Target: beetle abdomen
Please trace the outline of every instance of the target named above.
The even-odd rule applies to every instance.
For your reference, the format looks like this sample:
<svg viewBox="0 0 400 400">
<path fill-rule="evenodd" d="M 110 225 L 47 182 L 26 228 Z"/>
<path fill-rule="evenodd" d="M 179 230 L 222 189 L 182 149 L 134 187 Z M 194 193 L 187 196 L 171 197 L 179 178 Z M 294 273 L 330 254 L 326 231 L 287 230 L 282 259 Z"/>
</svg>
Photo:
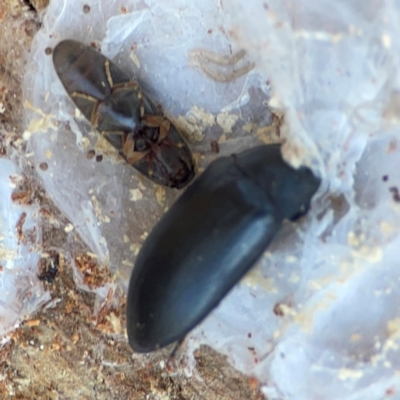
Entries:
<svg viewBox="0 0 400 400">
<path fill-rule="evenodd" d="M 296 218 L 307 210 L 312 196 L 320 183 L 306 167 L 295 171 L 281 159 L 279 145 L 255 147 L 236 156 L 221 158 L 211 164 L 174 204 L 154 228 L 144 243 L 136 261 L 129 285 L 127 304 L 127 320 L 129 341 L 133 349 L 140 352 L 149 352 L 180 339 L 200 322 L 255 263 L 279 230 L 284 218 Z M 298 196 L 294 197 L 287 191 L 288 183 Z M 263 177 L 270 183 L 262 185 Z M 257 158 L 261 164 L 255 166 Z"/>
</svg>

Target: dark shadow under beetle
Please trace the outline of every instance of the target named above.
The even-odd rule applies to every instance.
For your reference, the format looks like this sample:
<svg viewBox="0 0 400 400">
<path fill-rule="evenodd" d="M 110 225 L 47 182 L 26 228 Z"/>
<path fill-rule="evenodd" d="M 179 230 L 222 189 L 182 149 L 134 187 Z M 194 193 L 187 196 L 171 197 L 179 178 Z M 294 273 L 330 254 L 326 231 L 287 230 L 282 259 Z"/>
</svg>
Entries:
<svg viewBox="0 0 400 400">
<path fill-rule="evenodd" d="M 134 350 L 140 352 L 150 352 L 181 339 L 210 313 L 230 290 L 257 261 L 280 229 L 285 219 L 295 221 L 307 212 L 312 198 L 319 186 L 320 180 L 306 167 L 294 169 L 282 160 L 280 144 L 258 146 L 229 157 L 222 157 L 211 163 L 201 176 L 183 193 L 156 225 L 145 241 L 138 255 L 130 280 L 127 301 L 127 324 L 129 343 Z"/>
</svg>

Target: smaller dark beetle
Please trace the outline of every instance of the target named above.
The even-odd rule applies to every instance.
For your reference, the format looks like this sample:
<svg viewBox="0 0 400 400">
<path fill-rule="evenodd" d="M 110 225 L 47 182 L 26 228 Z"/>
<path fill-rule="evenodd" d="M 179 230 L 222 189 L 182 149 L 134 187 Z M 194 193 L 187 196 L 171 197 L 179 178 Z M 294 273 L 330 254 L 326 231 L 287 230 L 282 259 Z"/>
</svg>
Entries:
<svg viewBox="0 0 400 400">
<path fill-rule="evenodd" d="M 260 257 L 281 227 L 285 219 L 294 221 L 307 212 L 312 197 L 318 188 L 320 181 L 308 168 L 293 169 L 281 159 L 281 145 L 265 145 L 250 149 L 239 154 L 221 158 L 213 162 L 173 205 L 154 228 L 143 244 L 136 261 L 130 280 L 127 301 L 127 326 L 130 345 L 137 352 L 150 352 L 181 339 L 207 316 Z"/>
<path fill-rule="evenodd" d="M 193 159 L 190 150 L 177 130 L 170 122 L 141 91 L 137 82 L 133 81 L 111 61 L 91 47 L 72 40 L 63 40 L 55 48 L 53 54 L 53 61 L 55 69 L 64 87 L 74 102 L 76 106 L 90 122 L 92 126 L 102 133 L 111 145 L 115 147 L 126 161 L 143 174 L 158 184 L 176 188 L 183 188 L 192 180 L 195 174 Z"/>
</svg>

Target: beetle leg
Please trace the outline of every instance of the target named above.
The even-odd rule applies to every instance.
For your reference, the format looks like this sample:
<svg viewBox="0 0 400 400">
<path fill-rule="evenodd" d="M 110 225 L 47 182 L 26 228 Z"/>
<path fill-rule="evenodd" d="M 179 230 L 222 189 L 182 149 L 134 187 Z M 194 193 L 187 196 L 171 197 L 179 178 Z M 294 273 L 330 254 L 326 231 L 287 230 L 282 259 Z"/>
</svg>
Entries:
<svg viewBox="0 0 400 400">
<path fill-rule="evenodd" d="M 96 102 L 99 100 L 91 96 L 84 93 L 78 92 L 74 92 L 69 96 L 74 97 L 85 99 L 89 101 Z"/>
<path fill-rule="evenodd" d="M 124 133 L 122 138 L 122 142 L 123 152 L 129 164 L 133 164 L 142 159 L 149 152 L 144 152 L 134 151 L 134 140 L 132 135 Z"/>
<path fill-rule="evenodd" d="M 165 120 L 161 126 L 160 124 L 160 128 L 159 141 L 160 142 L 168 135 L 170 127 L 170 121 L 166 120 Z"/>
<path fill-rule="evenodd" d="M 184 337 L 179 340 L 178 340 L 173 349 L 169 357 L 168 358 L 168 362 L 172 362 L 175 358 L 178 351 L 181 350 L 183 344 L 186 338 L 186 336 L 184 336 Z"/>
<path fill-rule="evenodd" d="M 238 69 L 233 69 L 229 72 L 218 71 L 218 69 L 209 65 L 212 64 L 219 65 L 225 67 L 233 66 L 239 62 L 246 54 L 246 50 L 241 50 L 231 56 L 222 56 L 214 52 L 203 49 L 194 49 L 188 54 L 193 65 L 199 66 L 209 77 L 216 81 L 225 83 L 232 81 L 249 72 L 255 67 L 255 63 L 249 63 Z"/>
<path fill-rule="evenodd" d="M 151 127 L 158 127 L 162 125 L 165 125 L 169 130 L 170 122 L 170 121 L 163 116 L 157 115 L 151 115 L 147 114 L 142 117 L 142 120 L 146 126 Z"/>
<path fill-rule="evenodd" d="M 171 123 L 170 122 L 169 120 L 164 118 L 161 124 L 160 123 L 160 128 L 158 141 L 160 142 L 168 135 L 170 128 Z"/>
<path fill-rule="evenodd" d="M 168 135 L 170 128 L 171 123 L 168 119 L 162 116 L 154 115 L 143 115 L 142 120 L 146 126 L 153 127 L 159 127 L 159 135 L 158 142 L 160 142 Z"/>
<path fill-rule="evenodd" d="M 147 152 L 133 152 L 128 158 L 127 156 L 127 161 L 129 164 L 133 164 L 139 161 L 149 153 Z M 151 172 L 149 168 L 149 172 L 148 170 L 150 177 L 152 174 L 152 170 Z"/>
<path fill-rule="evenodd" d="M 92 113 L 90 121 L 92 127 L 95 128 L 97 127 L 98 123 L 99 114 L 98 112 L 99 102 L 97 101 L 92 111 Z"/>
<path fill-rule="evenodd" d="M 152 163 L 150 163 L 148 167 L 148 174 L 150 178 L 154 175 L 154 167 Z"/>
<path fill-rule="evenodd" d="M 110 135 L 121 135 L 121 136 L 125 134 L 124 132 L 120 131 L 105 131 L 101 132 L 101 135 L 105 136 Z"/>
<path fill-rule="evenodd" d="M 99 133 L 104 137 L 108 136 L 112 137 L 113 136 L 120 136 L 122 139 L 122 143 L 123 143 L 125 132 L 121 131 L 103 131 Z"/>
<path fill-rule="evenodd" d="M 98 109 L 99 103 L 98 99 L 84 93 L 78 92 L 73 92 L 70 97 L 80 98 L 96 103 L 93 109 L 91 116 L 90 122 L 92 127 L 96 129 L 98 122 L 98 118 L 99 116 L 97 111 Z"/>
<path fill-rule="evenodd" d="M 139 86 L 137 82 L 135 81 L 130 81 L 119 83 L 114 85 L 110 70 L 110 61 L 106 60 L 104 64 L 106 76 L 107 76 L 107 80 L 110 87 L 113 90 L 121 88 L 126 89 L 138 90 Z"/>
<path fill-rule="evenodd" d="M 110 64 L 108 59 L 107 59 L 104 64 L 106 76 L 107 76 L 107 80 L 110 88 L 114 87 L 113 86 L 113 82 L 112 77 L 110 71 Z"/>
<path fill-rule="evenodd" d="M 144 106 L 143 97 L 141 91 L 138 92 L 138 97 L 140 104 L 140 116 L 143 117 L 144 115 L 145 109 L 144 111 Z"/>
<path fill-rule="evenodd" d="M 112 86 L 112 90 L 118 89 L 122 88 L 123 89 L 139 90 L 139 86 L 137 82 L 135 81 L 129 81 L 127 82 L 119 83 Z"/>
<path fill-rule="evenodd" d="M 134 151 L 134 140 L 131 134 L 128 134 L 124 133 L 122 139 L 122 146 L 123 152 L 128 158 Z"/>
</svg>

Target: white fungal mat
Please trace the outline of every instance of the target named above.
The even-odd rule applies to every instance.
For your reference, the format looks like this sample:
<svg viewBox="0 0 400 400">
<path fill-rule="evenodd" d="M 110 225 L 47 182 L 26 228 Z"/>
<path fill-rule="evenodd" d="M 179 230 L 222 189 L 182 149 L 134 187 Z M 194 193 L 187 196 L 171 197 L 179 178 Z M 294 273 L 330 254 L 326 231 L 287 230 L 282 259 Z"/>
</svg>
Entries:
<svg viewBox="0 0 400 400">
<path fill-rule="evenodd" d="M 277 141 L 268 106 L 284 114 L 279 140 L 285 140 L 284 157 L 293 165 L 309 164 L 324 181 L 307 217 L 297 225 L 288 225 L 252 271 L 188 339 L 188 352 L 205 343 L 226 355 L 236 369 L 259 378 L 269 399 L 380 399 L 400 389 L 399 337 L 400 333 L 400 200 L 397 188 L 400 184 L 399 116 L 400 11 L 396 2 L 382 2 L 307 0 L 291 1 L 223 0 L 184 1 L 126 0 L 52 0 L 44 16 L 43 26 L 34 40 L 24 85 L 28 147 L 47 192 L 102 264 L 109 266 L 117 284 L 126 289 L 136 255 L 146 235 L 179 193 L 153 184 L 118 159 L 74 107 L 55 74 L 48 48 L 69 37 L 98 47 L 132 77 L 138 78 L 144 90 L 182 130 L 201 170 L 217 155 L 211 151 L 210 141 L 218 140 L 222 155 L 245 149 L 261 142 Z M 248 53 L 234 65 L 227 60 L 243 49 Z M 104 157 L 100 163 L 86 156 L 91 148 Z M 38 168 L 41 161 L 49 164 L 46 172 Z M 254 70 L 232 79 L 254 66 Z"/>
</svg>

